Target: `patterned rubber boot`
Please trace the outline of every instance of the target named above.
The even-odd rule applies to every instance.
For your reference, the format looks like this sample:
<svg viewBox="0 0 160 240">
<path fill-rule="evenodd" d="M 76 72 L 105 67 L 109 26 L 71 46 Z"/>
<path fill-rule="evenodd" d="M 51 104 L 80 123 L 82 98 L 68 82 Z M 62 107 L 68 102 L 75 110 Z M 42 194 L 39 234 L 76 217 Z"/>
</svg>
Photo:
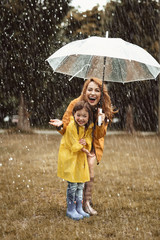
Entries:
<svg viewBox="0 0 160 240">
<path fill-rule="evenodd" d="M 91 216 L 83 210 L 82 205 L 82 200 L 76 199 L 76 208 L 77 212 L 83 216 L 83 217 L 87 217 L 87 218 Z"/>
<path fill-rule="evenodd" d="M 66 216 L 67 216 L 72 219 L 74 220 L 78 220 L 83 219 L 83 216 L 76 211 L 76 204 L 72 201 L 67 199 L 67 209 Z"/>
</svg>

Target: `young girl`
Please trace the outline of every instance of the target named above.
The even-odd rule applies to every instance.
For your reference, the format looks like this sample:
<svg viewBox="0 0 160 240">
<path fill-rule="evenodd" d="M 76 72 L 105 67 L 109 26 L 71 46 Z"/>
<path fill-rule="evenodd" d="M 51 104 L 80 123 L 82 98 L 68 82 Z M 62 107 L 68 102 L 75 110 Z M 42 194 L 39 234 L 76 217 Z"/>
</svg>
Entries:
<svg viewBox="0 0 160 240">
<path fill-rule="evenodd" d="M 67 196 L 67 211 L 66 215 L 70 218 L 77 220 L 81 219 L 84 217 L 89 217 L 90 215 L 82 210 L 82 206 L 83 194 L 84 182 L 90 181 L 90 177 L 88 164 L 87 159 L 87 155 L 91 155 L 90 150 L 91 152 L 92 140 L 92 131 L 93 127 L 92 118 L 92 112 L 88 103 L 84 101 L 80 101 L 75 104 L 72 112 L 73 116 L 71 116 L 70 121 L 62 138 L 59 151 L 58 162 L 58 176 L 68 181 Z"/>
</svg>

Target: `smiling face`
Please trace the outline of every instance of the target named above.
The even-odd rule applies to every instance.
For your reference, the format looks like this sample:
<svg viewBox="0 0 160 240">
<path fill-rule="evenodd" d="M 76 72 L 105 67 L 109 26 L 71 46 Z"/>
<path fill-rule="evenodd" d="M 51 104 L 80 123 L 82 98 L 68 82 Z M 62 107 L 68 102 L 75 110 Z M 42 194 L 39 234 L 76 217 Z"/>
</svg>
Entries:
<svg viewBox="0 0 160 240">
<path fill-rule="evenodd" d="M 74 118 L 76 122 L 79 126 L 85 126 L 88 122 L 89 118 L 89 114 L 85 109 L 84 107 L 83 109 L 79 110 L 74 113 Z"/>
<path fill-rule="evenodd" d="M 99 103 L 101 95 L 101 91 L 98 85 L 93 81 L 91 81 L 88 85 L 88 86 L 86 90 L 86 98 L 87 102 L 92 106 L 95 106 Z"/>
</svg>

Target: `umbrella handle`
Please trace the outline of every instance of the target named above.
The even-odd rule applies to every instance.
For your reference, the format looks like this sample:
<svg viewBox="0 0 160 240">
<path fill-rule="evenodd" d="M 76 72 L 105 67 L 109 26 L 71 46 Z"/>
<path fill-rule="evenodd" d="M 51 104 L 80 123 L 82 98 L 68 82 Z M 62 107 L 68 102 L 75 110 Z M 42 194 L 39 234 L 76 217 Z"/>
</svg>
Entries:
<svg viewBox="0 0 160 240">
<path fill-rule="evenodd" d="M 98 116 L 98 126 L 101 126 L 102 122 L 102 120 L 101 116 Z M 102 108 L 99 108 L 99 113 L 102 113 Z"/>
</svg>

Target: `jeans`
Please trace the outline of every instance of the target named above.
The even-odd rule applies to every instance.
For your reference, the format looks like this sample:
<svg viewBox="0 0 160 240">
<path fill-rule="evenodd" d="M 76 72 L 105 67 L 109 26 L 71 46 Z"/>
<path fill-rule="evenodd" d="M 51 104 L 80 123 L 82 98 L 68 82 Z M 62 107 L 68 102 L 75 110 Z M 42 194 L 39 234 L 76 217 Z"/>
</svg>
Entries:
<svg viewBox="0 0 160 240">
<path fill-rule="evenodd" d="M 84 183 L 76 183 L 68 182 L 67 193 L 67 200 L 76 201 L 76 199 L 83 200 L 83 193 Z"/>
</svg>

